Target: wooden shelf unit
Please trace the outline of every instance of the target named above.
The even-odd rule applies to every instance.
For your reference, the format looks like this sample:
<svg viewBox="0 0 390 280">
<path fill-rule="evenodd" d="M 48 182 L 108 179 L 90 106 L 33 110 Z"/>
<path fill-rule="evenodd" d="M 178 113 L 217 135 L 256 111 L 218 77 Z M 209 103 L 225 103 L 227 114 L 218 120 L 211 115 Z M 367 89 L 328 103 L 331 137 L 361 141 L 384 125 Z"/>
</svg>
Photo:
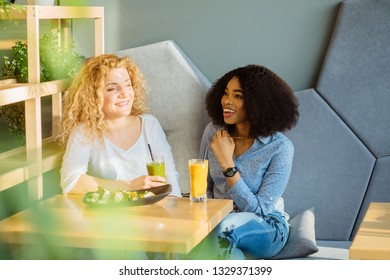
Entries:
<svg viewBox="0 0 390 280">
<path fill-rule="evenodd" d="M 0 84 L 0 106 L 6 105 L 22 101 L 25 102 L 26 145 L 15 149 L 0 153 L 0 192 L 26 181 L 28 182 L 28 191 L 30 199 L 39 201 L 43 196 L 43 173 L 51 170 L 61 165 L 63 150 L 57 146 L 53 139 L 56 133 L 58 120 L 61 116 L 62 92 L 66 91 L 71 81 L 67 79 L 40 83 L 39 40 L 39 21 L 45 19 L 51 19 L 54 30 L 60 29 L 61 39 L 61 44 L 68 44 L 71 38 L 69 20 L 74 19 L 93 19 L 95 35 L 94 43 L 95 55 L 104 54 L 104 7 L 56 6 L 46 6 L 26 5 L 23 12 L 13 12 L 13 19 L 25 19 L 27 24 L 28 60 L 28 84 Z M 41 98 L 46 96 L 52 96 L 52 136 L 46 139 L 42 139 Z"/>
</svg>

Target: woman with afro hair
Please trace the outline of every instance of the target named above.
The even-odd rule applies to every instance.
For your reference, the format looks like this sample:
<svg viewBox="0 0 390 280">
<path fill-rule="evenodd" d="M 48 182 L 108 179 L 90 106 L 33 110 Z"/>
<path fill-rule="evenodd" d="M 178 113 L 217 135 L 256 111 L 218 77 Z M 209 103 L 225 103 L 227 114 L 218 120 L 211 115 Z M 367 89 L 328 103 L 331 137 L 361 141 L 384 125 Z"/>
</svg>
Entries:
<svg viewBox="0 0 390 280">
<path fill-rule="evenodd" d="M 249 65 L 232 70 L 225 74 L 212 85 L 206 97 L 206 109 L 212 121 L 205 129 L 201 142 L 200 155 L 209 160 L 208 188 L 207 193 L 209 198 L 233 199 L 234 209 L 189 256 L 190 258 L 209 259 L 270 259 L 279 253 L 286 243 L 289 233 L 288 215 L 284 210 L 284 205 L 282 196 L 288 182 L 291 170 L 294 150 L 292 142 L 282 133 L 294 127 L 298 118 L 298 104 L 295 96 L 289 86 L 276 74 L 263 66 L 255 65 Z"/>
</svg>

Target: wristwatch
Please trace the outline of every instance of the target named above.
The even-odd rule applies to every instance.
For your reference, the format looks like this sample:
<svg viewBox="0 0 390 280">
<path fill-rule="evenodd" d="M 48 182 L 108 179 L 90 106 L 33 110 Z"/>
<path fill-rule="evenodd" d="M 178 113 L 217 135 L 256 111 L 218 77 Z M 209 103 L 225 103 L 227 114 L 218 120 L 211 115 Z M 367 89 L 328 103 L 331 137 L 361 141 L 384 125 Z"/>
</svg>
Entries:
<svg viewBox="0 0 390 280">
<path fill-rule="evenodd" d="M 236 174 L 238 170 L 237 171 L 236 167 L 230 167 L 226 169 L 223 173 L 225 177 L 232 177 Z"/>
</svg>

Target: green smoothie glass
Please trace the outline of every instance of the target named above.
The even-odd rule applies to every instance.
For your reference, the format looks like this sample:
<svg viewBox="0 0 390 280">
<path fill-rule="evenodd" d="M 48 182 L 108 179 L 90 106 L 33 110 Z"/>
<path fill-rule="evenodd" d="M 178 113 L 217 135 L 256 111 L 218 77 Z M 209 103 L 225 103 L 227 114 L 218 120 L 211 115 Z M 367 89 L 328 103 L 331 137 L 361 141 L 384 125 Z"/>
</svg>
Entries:
<svg viewBox="0 0 390 280">
<path fill-rule="evenodd" d="M 146 160 L 148 175 L 155 176 L 160 176 L 166 178 L 165 172 L 165 168 L 164 157 L 161 155 L 153 155 L 153 159 L 151 158 L 147 158 Z"/>
</svg>

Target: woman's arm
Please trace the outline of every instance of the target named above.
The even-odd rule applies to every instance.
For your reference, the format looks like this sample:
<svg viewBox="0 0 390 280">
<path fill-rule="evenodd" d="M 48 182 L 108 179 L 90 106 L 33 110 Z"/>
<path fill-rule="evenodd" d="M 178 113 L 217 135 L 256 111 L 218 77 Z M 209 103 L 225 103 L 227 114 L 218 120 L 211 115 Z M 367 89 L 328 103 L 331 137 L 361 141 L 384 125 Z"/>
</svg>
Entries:
<svg viewBox="0 0 390 280">
<path fill-rule="evenodd" d="M 260 166 L 254 168 L 267 168 L 262 178 L 259 178 L 261 183 L 260 187 L 257 193 L 252 192 L 245 181 L 253 180 L 254 172 L 249 170 L 253 167 L 244 166 L 250 169 L 243 172 L 242 178 L 231 188 L 231 195 L 236 204 L 241 211 L 251 212 L 256 213 L 267 214 L 272 211 L 274 206 L 283 194 L 287 185 L 291 171 L 293 155 L 293 146 L 292 145 L 280 145 L 279 149 L 274 152 L 271 157 L 267 166 Z"/>
<path fill-rule="evenodd" d="M 213 134 L 213 139 L 210 144 L 210 148 L 211 148 L 223 172 L 230 167 L 234 167 L 235 165 L 233 155 L 235 147 L 235 143 L 233 138 L 229 136 L 228 132 L 225 130 L 218 130 Z M 230 188 L 236 184 L 241 178 L 240 173 L 236 172 L 235 176 L 230 177 L 226 177 L 226 182 Z"/>
<path fill-rule="evenodd" d="M 98 190 L 98 186 L 101 186 L 110 191 L 120 190 L 120 189 L 129 191 L 134 190 L 146 189 L 159 186 L 165 182 L 165 178 L 157 176 L 142 176 L 130 181 L 115 180 L 111 180 L 99 178 L 85 174 L 81 174 L 74 187 L 69 190 L 68 194 L 83 194 L 87 192 L 92 192 Z"/>
</svg>

